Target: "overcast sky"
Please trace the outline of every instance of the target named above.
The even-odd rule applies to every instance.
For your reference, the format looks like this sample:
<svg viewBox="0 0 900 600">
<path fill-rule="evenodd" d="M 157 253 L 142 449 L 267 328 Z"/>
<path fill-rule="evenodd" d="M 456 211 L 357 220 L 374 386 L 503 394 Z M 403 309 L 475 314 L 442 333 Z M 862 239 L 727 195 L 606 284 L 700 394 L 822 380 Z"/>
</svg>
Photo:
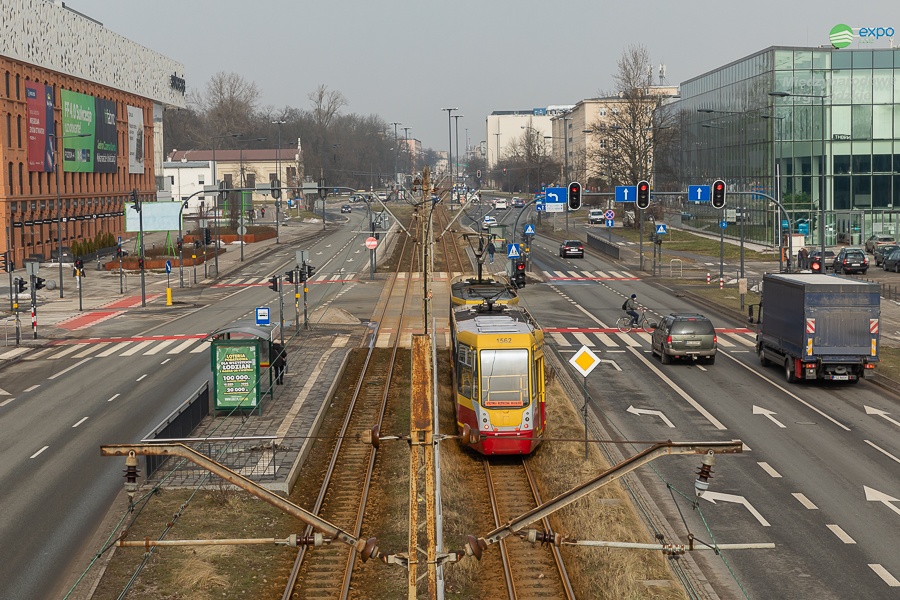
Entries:
<svg viewBox="0 0 900 600">
<path fill-rule="evenodd" d="M 485 138 L 485 117 L 494 110 L 519 110 L 573 103 L 611 89 L 617 59 L 629 44 L 645 45 L 655 66 L 666 64 L 666 81 L 673 85 L 772 45 L 826 46 L 830 29 L 839 22 L 854 27 L 896 27 L 900 33 L 900 14 L 895 3 L 884 0 L 853 2 L 846 0 L 759 0 L 752 2 L 697 0 L 615 0 L 570 0 L 539 2 L 532 0 L 456 0 L 452 2 L 415 1 L 265 0 L 67 0 L 66 5 L 103 23 L 108 28 L 184 64 L 188 89 L 203 89 L 215 72 L 235 72 L 259 85 L 262 106 L 310 108 L 308 94 L 321 83 L 344 94 L 349 103 L 344 112 L 379 115 L 387 122 L 400 121 L 426 147 L 445 150 L 448 144 L 447 107 L 458 107 L 460 144 L 476 144 Z M 872 47 L 889 47 L 882 39 Z"/>
</svg>

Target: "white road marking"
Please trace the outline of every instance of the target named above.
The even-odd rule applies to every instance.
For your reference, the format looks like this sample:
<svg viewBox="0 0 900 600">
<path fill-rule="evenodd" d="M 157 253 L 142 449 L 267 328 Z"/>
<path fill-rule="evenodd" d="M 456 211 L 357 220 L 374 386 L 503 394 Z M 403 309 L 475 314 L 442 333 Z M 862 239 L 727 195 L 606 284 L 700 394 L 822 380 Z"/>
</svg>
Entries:
<svg viewBox="0 0 900 600">
<path fill-rule="evenodd" d="M 878 564 L 867 564 L 889 587 L 900 587 L 900 581 L 888 572 L 882 565 Z"/>
<path fill-rule="evenodd" d="M 770 523 L 753 507 L 747 499 L 742 496 L 708 491 L 700 497 L 714 504 L 715 504 L 717 500 L 745 505 L 744 506 L 764 527 L 769 527 Z"/>
<path fill-rule="evenodd" d="M 550 334 L 554 341 L 557 346 L 562 347 L 570 347 L 571 345 L 569 341 L 560 333 L 552 332 Z"/>
<path fill-rule="evenodd" d="M 728 332 L 722 334 L 723 336 L 727 336 L 741 344 L 748 347 L 755 347 L 755 341 L 752 341 L 746 338 L 744 335 L 735 333 L 726 333 Z M 722 339 L 722 335 L 719 338 L 720 342 Z"/>
<path fill-rule="evenodd" d="M 139 382 L 148 376 L 148 374 L 144 374 L 135 381 L 138 382 Z"/>
<path fill-rule="evenodd" d="M 145 348 L 151 344 L 155 343 L 158 340 L 146 340 L 123 352 L 120 356 L 131 356 L 135 354 Z"/>
<path fill-rule="evenodd" d="M 96 358 L 107 357 L 126 347 L 132 343 L 131 341 L 123 341 L 125 342 L 120 342 L 98 354 L 97 354 Z"/>
<path fill-rule="evenodd" d="M 174 343 L 177 340 L 171 339 L 161 341 L 154 347 L 143 354 L 145 356 L 158 354 L 161 351 L 166 347 Z"/>
<path fill-rule="evenodd" d="M 843 543 L 848 544 L 856 544 L 855 540 L 851 537 L 839 526 L 835 524 L 826 524 L 827 528 L 833 532 Z"/>
<path fill-rule="evenodd" d="M 3 407 L 9 404 L 15 400 L 14 396 L 13 398 L 10 398 L 2 402 L 0 402 L 0 407 Z"/>
<path fill-rule="evenodd" d="M 617 344 L 605 333 L 601 333 L 597 332 L 592 334 L 598 338 L 603 345 L 607 347 L 618 348 Z"/>
<path fill-rule="evenodd" d="M 119 392 L 108 399 L 107 402 L 111 402 L 120 396 Z"/>
<path fill-rule="evenodd" d="M 779 473 L 772 467 L 766 462 L 758 462 L 757 464 L 769 475 L 774 478 L 782 478 L 781 474 Z"/>
<path fill-rule="evenodd" d="M 54 379 L 78 367 L 86 362 L 90 361 L 92 359 L 89 357 L 83 359 L 80 361 L 57 373 L 49 377 L 50 380 Z"/>
<path fill-rule="evenodd" d="M 211 342 L 207 341 L 203 341 L 198 347 L 191 350 L 190 353 L 198 353 L 208 349 L 211 345 Z"/>
<path fill-rule="evenodd" d="M 166 359 L 159 364 L 163 365 L 170 361 L 171 359 L 172 358 L 168 358 Z"/>
<path fill-rule="evenodd" d="M 802 493 L 792 493 L 792 496 L 800 502 L 806 509 L 811 510 L 818 510 L 818 507 L 812 502 Z"/>
<path fill-rule="evenodd" d="M 58 352 L 53 355 L 48 357 L 48 360 L 55 360 L 65 356 L 79 350 L 84 348 L 81 344 L 72 344 L 72 345 Z"/>
<path fill-rule="evenodd" d="M 761 414 L 763 415 L 775 424 L 780 428 L 786 428 L 786 426 L 776 419 L 773 415 L 778 414 L 773 411 L 754 405 L 752 407 L 752 414 L 756 415 Z"/>
<path fill-rule="evenodd" d="M 717 339 L 717 344 L 722 347 L 731 348 L 735 347 L 735 344 L 729 341 L 720 335 Z"/>
<path fill-rule="evenodd" d="M 583 333 L 578 332 L 574 332 L 573 335 L 576 339 L 578 341 L 584 346 L 590 347 L 594 347 L 593 342 Z"/>
<path fill-rule="evenodd" d="M 88 347 L 83 351 L 79 353 L 73 355 L 73 358 L 83 358 L 109 344 L 109 342 L 102 342 L 94 344 L 84 344 Z"/>
<path fill-rule="evenodd" d="M 45 446 L 39 450 L 30 457 L 32 459 L 36 458 L 38 456 L 42 453 L 49 448 L 49 446 Z"/>
<path fill-rule="evenodd" d="M 866 443 L 875 449 L 881 452 L 890 458 L 899 463 L 900 463 L 900 459 L 887 451 L 881 448 L 869 440 L 864 440 L 865 444 Z"/>
<path fill-rule="evenodd" d="M 32 386 L 31 386 L 23 391 L 26 392 L 26 393 L 34 390 L 40 387 L 40 384 L 36 384 Z"/>
<path fill-rule="evenodd" d="M 85 416 L 87 417 L 84 417 L 72 426 L 72 428 L 76 428 L 81 424 L 89 419 L 89 417 Z"/>
<path fill-rule="evenodd" d="M 168 351 L 167 354 L 177 354 L 183 351 L 198 341 L 197 339 L 189 339 L 176 346 Z"/>
</svg>

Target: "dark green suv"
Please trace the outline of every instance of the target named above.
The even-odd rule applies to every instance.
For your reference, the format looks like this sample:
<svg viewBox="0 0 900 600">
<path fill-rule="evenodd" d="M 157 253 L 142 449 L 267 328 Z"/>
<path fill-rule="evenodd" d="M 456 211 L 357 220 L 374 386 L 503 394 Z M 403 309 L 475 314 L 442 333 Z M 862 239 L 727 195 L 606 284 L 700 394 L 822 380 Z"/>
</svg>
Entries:
<svg viewBox="0 0 900 600">
<path fill-rule="evenodd" d="M 710 320 L 701 314 L 689 313 L 673 313 L 664 317 L 652 334 L 651 343 L 651 351 L 653 355 L 659 355 L 663 364 L 669 364 L 673 358 L 703 359 L 707 364 L 714 364 L 717 351 L 717 337 L 713 326 Z"/>
</svg>

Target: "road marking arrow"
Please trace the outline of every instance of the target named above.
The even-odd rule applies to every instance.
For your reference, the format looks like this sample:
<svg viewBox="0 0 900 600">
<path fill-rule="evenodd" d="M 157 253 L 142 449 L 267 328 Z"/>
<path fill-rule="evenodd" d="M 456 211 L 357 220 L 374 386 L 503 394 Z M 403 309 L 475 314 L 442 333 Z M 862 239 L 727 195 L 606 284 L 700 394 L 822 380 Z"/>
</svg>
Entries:
<svg viewBox="0 0 900 600">
<path fill-rule="evenodd" d="M 897 426 L 900 426 L 900 422 L 892 418 L 888 417 L 889 413 L 887 411 L 867 406 L 864 406 L 866 414 L 871 415 L 876 415 L 880 416 L 889 422 Z"/>
<path fill-rule="evenodd" d="M 743 496 L 707 491 L 700 497 L 716 505 L 716 500 L 740 504 L 744 505 L 747 510 L 759 521 L 761 525 L 768 527 L 770 524 Z"/>
<path fill-rule="evenodd" d="M 752 414 L 756 415 L 761 414 L 765 416 L 769 419 L 780 428 L 786 428 L 786 426 L 774 418 L 775 412 L 754 405 L 752 408 Z"/>
<path fill-rule="evenodd" d="M 633 406 L 629 406 L 629 408 L 625 411 L 636 415 L 647 414 L 652 415 L 656 415 L 666 423 L 668 427 L 675 428 L 674 424 L 659 410 L 641 409 L 634 408 Z"/>
<path fill-rule="evenodd" d="M 900 502 L 900 499 L 895 498 L 887 494 L 864 485 L 864 489 L 867 501 L 881 502 L 900 516 L 900 508 L 890 503 L 894 502 Z"/>
<path fill-rule="evenodd" d="M 0 389 L 0 395 L 11 395 L 10 393 L 1 388 Z"/>
</svg>

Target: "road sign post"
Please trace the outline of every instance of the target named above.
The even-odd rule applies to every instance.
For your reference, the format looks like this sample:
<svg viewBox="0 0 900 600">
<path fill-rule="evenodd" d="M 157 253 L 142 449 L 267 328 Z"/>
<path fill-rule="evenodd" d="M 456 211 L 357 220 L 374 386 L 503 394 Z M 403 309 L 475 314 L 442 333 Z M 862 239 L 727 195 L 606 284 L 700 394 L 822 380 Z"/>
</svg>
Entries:
<svg viewBox="0 0 900 600">
<path fill-rule="evenodd" d="M 585 460 L 588 460 L 588 446 L 589 442 L 588 431 L 588 408 L 589 398 L 586 386 L 587 377 L 599 363 L 600 359 L 586 346 L 582 346 L 569 361 L 583 376 L 583 416 L 585 428 Z"/>
</svg>

